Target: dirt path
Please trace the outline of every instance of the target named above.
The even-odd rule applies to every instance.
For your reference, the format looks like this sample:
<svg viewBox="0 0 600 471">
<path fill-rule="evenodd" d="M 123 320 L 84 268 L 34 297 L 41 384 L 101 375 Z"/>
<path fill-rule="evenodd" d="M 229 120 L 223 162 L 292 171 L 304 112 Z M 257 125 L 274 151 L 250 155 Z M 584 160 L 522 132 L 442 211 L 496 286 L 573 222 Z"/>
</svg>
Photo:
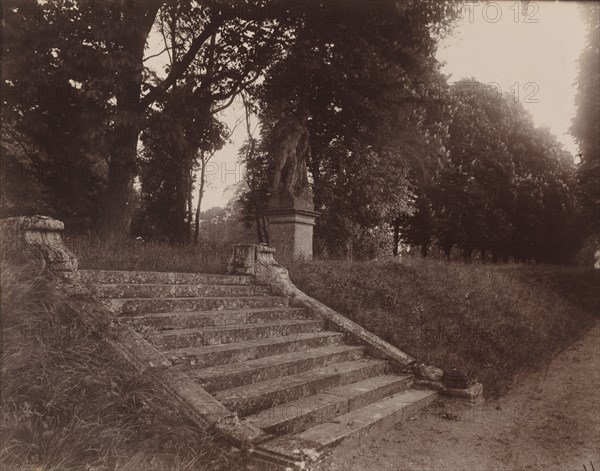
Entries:
<svg viewBox="0 0 600 471">
<path fill-rule="evenodd" d="M 336 471 L 423 470 L 457 471 L 462 470 L 562 470 L 592 470 L 591 461 L 596 471 L 600 471 L 600 324 L 598 323 L 579 342 L 560 353 L 546 370 L 519 378 L 510 393 L 498 400 L 490 401 L 478 406 L 469 406 L 453 401 L 442 401 L 419 416 L 398 425 L 385 436 L 374 440 L 368 439 L 353 448 L 337 448 L 332 458 L 331 469 Z"/>
</svg>

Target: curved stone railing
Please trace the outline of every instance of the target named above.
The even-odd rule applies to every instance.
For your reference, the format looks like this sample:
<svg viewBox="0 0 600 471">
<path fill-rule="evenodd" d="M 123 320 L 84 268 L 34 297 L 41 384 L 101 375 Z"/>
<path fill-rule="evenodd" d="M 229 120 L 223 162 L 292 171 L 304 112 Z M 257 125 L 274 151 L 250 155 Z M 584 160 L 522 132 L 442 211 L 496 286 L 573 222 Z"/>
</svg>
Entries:
<svg viewBox="0 0 600 471">
<path fill-rule="evenodd" d="M 472 400 L 481 396 L 483 391 L 481 383 L 475 383 L 464 389 L 452 388 L 445 385 L 441 382 L 444 374 L 443 370 L 434 366 L 424 364 L 370 332 L 354 322 L 301 291 L 292 283 L 288 271 L 274 259 L 275 249 L 264 244 L 236 244 L 234 248 L 234 252 L 229 269 L 234 274 L 254 275 L 257 282 L 269 285 L 276 293 L 289 297 L 291 305 L 308 309 L 314 315 L 323 319 L 336 329 L 348 334 L 361 344 L 365 346 L 371 355 L 389 360 L 397 371 L 411 371 L 421 385 L 435 389 L 443 394 Z"/>
</svg>

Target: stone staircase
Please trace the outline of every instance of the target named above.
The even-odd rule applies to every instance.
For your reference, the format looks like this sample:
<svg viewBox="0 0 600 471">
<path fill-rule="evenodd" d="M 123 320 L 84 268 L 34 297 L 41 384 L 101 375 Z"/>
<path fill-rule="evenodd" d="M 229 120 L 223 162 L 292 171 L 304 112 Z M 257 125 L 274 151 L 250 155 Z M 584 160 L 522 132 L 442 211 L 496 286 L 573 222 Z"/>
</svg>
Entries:
<svg viewBox="0 0 600 471">
<path fill-rule="evenodd" d="M 231 411 L 235 411 L 242 420 L 265 431 L 269 438 L 258 446 L 262 454 L 287 457 L 296 449 L 311 449 L 318 453 L 339 443 L 388 429 L 398 422 L 417 413 L 436 398 L 435 391 L 413 388 L 413 376 L 395 373 L 387 360 L 370 357 L 363 346 L 353 344 L 347 334 L 327 329 L 324 321 L 310 316 L 306 309 L 290 307 L 287 297 L 274 296 L 268 286 L 257 285 L 252 276 L 112 271 L 80 271 L 79 276 L 111 311 L 127 322 L 179 369 Z"/>
</svg>

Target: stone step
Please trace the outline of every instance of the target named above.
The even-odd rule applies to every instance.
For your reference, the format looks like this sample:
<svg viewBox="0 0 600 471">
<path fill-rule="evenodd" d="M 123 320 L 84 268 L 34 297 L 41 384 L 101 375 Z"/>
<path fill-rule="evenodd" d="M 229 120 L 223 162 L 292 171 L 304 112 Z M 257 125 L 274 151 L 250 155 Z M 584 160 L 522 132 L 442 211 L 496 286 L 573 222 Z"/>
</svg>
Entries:
<svg viewBox="0 0 600 471">
<path fill-rule="evenodd" d="M 163 298 L 174 297 L 229 297 L 252 296 L 263 296 L 272 294 L 269 286 L 257 285 L 237 285 L 215 284 L 211 285 L 189 284 L 125 284 L 101 283 L 94 285 L 94 291 L 97 296 L 103 298 L 154 298 L 159 297 Z"/>
<path fill-rule="evenodd" d="M 163 349 L 170 349 L 233 343 L 261 339 L 274 339 L 284 337 L 293 337 L 299 334 L 320 331 L 323 326 L 323 321 L 312 319 L 278 321 L 266 323 L 244 324 L 221 326 L 209 326 L 201 328 L 197 328 L 162 331 L 150 334 L 148 338 L 156 347 Z"/>
<path fill-rule="evenodd" d="M 239 309 L 274 308 L 288 307 L 288 299 L 284 297 L 274 296 L 259 296 L 255 297 L 226 297 L 182 298 L 107 298 L 102 301 L 109 309 L 118 314 L 137 314 L 163 312 L 213 310 Z"/>
<path fill-rule="evenodd" d="M 259 382 L 277 377 L 286 376 L 333 364 L 355 360 L 363 357 L 365 347 L 340 345 L 334 345 L 308 350 L 288 353 L 271 357 L 265 357 L 249 361 L 222 365 L 196 370 L 191 370 L 187 373 L 206 390 L 210 392 L 230 388 L 234 385 L 239 386 Z"/>
<path fill-rule="evenodd" d="M 389 367 L 386 360 L 360 359 L 352 361 L 336 364 L 301 373 L 295 375 L 285 376 L 256 383 L 219 391 L 213 395 L 230 410 L 237 412 L 238 416 L 242 417 L 277 405 L 304 397 L 314 395 L 322 391 L 386 373 Z"/>
<path fill-rule="evenodd" d="M 322 423 L 297 434 L 280 437 L 261 445 L 262 448 L 275 453 L 289 454 L 296 449 L 300 450 L 308 448 L 318 451 L 342 443 L 351 444 L 353 440 L 360 439 L 368 435 L 375 434 L 388 430 L 398 423 L 416 416 L 436 398 L 437 392 L 426 390 L 409 389 L 385 398 L 379 401 L 337 417 L 328 422 Z"/>
<path fill-rule="evenodd" d="M 133 326 L 145 327 L 163 330 L 212 326 L 221 326 L 239 324 L 246 324 L 284 320 L 305 319 L 310 318 L 305 308 L 289 308 L 274 308 L 209 311 L 197 311 L 158 313 L 153 313 L 131 316 L 127 319 Z"/>
<path fill-rule="evenodd" d="M 295 351 L 301 351 L 331 345 L 341 345 L 345 339 L 345 334 L 336 332 L 313 332 L 315 333 L 300 334 L 289 337 L 284 337 L 273 339 L 265 339 L 200 347 L 192 347 L 167 351 L 166 355 L 177 365 L 181 365 L 182 369 L 193 367 L 199 368 L 246 361 L 264 357 L 270 357 Z"/>
<path fill-rule="evenodd" d="M 247 417 L 245 420 L 273 435 L 281 435 L 297 433 L 324 422 L 330 421 L 334 418 L 370 404 L 409 388 L 412 384 L 413 377 L 409 375 L 384 375 L 373 377 L 350 384 L 327 390 L 318 394 L 282 404 Z"/>
<path fill-rule="evenodd" d="M 79 270 L 78 275 L 80 280 L 87 283 L 132 284 L 136 283 L 151 284 L 194 284 L 213 285 L 217 284 L 232 285 L 247 285 L 254 284 L 254 277 L 243 275 L 221 275 L 198 273 L 153 272 L 135 271 L 91 270 Z"/>
</svg>

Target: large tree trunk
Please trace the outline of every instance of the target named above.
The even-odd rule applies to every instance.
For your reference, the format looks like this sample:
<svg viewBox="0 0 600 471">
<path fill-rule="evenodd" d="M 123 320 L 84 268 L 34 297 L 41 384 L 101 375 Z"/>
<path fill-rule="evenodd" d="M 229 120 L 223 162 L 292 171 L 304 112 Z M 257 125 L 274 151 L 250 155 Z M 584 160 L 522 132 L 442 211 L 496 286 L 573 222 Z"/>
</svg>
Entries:
<svg viewBox="0 0 600 471">
<path fill-rule="evenodd" d="M 186 206 L 188 197 L 187 172 L 185 159 L 183 152 L 179 152 L 178 161 L 176 191 L 176 209 L 175 207 L 176 220 L 174 230 L 174 243 L 182 244 L 186 242 L 186 223 L 185 219 L 186 213 Z"/>
<path fill-rule="evenodd" d="M 100 236 L 104 242 L 116 242 L 124 240 L 129 236 L 132 216 L 133 184 L 136 171 L 138 137 L 141 130 L 145 111 L 140 105 L 144 50 L 148 36 L 161 4 L 160 0 L 145 2 L 128 2 L 123 14 L 121 29 L 117 30 L 117 46 L 121 47 L 131 65 L 120 72 L 118 85 L 116 110 L 114 122 L 114 136 L 109 165 L 109 176 L 105 198 L 104 212 L 100 229 Z"/>
<path fill-rule="evenodd" d="M 193 199 L 192 192 L 191 187 L 187 194 L 186 211 L 186 233 L 190 239 L 192 232 L 192 228 L 191 223 L 192 225 L 193 206 L 192 197 Z M 188 175 L 189 182 L 193 182 L 193 175 Z"/>
<path fill-rule="evenodd" d="M 132 125 L 127 127 L 123 126 L 116 132 L 109 165 L 109 172 L 102 223 L 100 230 L 100 236 L 103 241 L 112 243 L 121 241 L 129 237 L 132 215 L 132 207 L 134 192 L 133 184 L 136 171 L 136 160 L 139 126 Z"/>
<path fill-rule="evenodd" d="M 201 160 L 201 168 L 199 188 L 198 201 L 197 208 L 196 206 L 195 221 L 194 244 L 198 244 L 200 235 L 200 223 L 201 205 L 203 197 L 204 192 L 205 178 L 205 173 L 207 161 L 204 155 L 202 155 Z"/>
<path fill-rule="evenodd" d="M 313 190 L 313 196 L 315 208 L 320 208 L 321 204 L 320 191 L 321 185 L 320 162 L 316 156 L 323 155 L 322 147 L 319 141 L 314 139 L 311 142 L 311 148 L 312 150 L 310 159 L 308 163 L 308 167 L 310 171 L 313 178 L 313 182 L 312 186 Z"/>
</svg>

